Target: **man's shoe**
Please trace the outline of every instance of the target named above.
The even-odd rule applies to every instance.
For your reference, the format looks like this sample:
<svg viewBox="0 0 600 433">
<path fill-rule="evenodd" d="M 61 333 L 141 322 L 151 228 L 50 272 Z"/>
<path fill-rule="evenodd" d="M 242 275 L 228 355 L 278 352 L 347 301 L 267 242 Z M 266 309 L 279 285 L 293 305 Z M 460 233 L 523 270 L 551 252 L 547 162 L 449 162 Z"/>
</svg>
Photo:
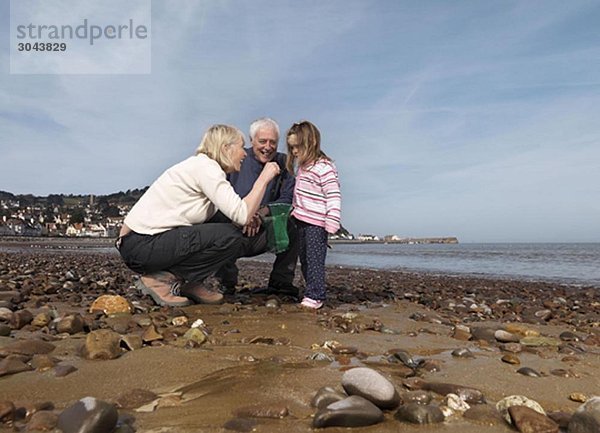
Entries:
<svg viewBox="0 0 600 433">
<path fill-rule="evenodd" d="M 178 289 L 181 282 L 174 274 L 164 271 L 142 275 L 136 282 L 136 286 L 143 294 L 151 296 L 154 301 L 160 306 L 181 307 L 186 306 L 191 304 L 190 300 L 184 297 L 179 296 Z"/>
<path fill-rule="evenodd" d="M 236 292 L 236 287 L 237 283 L 223 282 L 221 281 L 219 284 L 219 291 L 224 295 L 234 295 Z"/>
<path fill-rule="evenodd" d="M 270 281 L 267 290 L 267 294 L 272 294 L 282 296 L 289 296 L 295 298 L 299 298 L 299 288 L 290 283 L 286 283 Z"/>
<path fill-rule="evenodd" d="M 201 283 L 195 283 L 189 282 L 180 286 L 180 294 L 191 300 L 196 303 L 201 304 L 219 304 L 223 303 L 223 295 L 217 291 L 210 289 L 206 287 Z"/>
</svg>

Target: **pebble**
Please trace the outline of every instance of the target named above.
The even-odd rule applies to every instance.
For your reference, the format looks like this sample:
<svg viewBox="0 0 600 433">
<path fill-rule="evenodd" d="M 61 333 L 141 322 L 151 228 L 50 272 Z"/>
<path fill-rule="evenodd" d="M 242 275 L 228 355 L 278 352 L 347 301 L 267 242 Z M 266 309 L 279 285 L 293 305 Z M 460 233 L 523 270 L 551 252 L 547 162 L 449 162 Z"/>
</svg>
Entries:
<svg viewBox="0 0 600 433">
<path fill-rule="evenodd" d="M 186 316 L 177 316 L 172 319 L 172 323 L 173 325 L 178 327 L 187 325 L 189 320 Z"/>
<path fill-rule="evenodd" d="M 545 415 L 540 413 L 535 410 L 525 406 L 514 405 L 508 408 L 508 412 L 512 423 L 521 433 L 559 433 L 559 425 Z"/>
<path fill-rule="evenodd" d="M 472 336 L 469 327 L 462 325 L 456 325 L 453 330 L 453 332 L 452 337 L 459 340 L 466 341 L 470 340 Z"/>
<path fill-rule="evenodd" d="M 501 360 L 506 363 L 516 365 L 520 364 L 520 360 L 519 357 L 511 353 L 510 353 L 502 356 Z"/>
<path fill-rule="evenodd" d="M 64 410 L 58 417 L 57 427 L 64 433 L 107 433 L 112 432 L 116 425 L 119 417 L 118 412 L 114 405 L 104 401 L 99 400 L 93 397 L 84 397 L 73 405 Z"/>
<path fill-rule="evenodd" d="M 145 389 L 135 388 L 119 396 L 115 401 L 118 407 L 128 409 L 134 409 L 151 402 L 157 399 L 158 395 L 151 391 Z"/>
<path fill-rule="evenodd" d="M 414 378 L 403 381 L 408 388 L 428 390 L 444 396 L 451 393 L 459 396 L 463 400 L 469 403 L 481 404 L 485 402 L 485 398 L 482 392 L 478 389 L 455 384 L 438 382 L 427 382 L 418 378 Z"/>
<path fill-rule="evenodd" d="M 392 409 L 398 406 L 400 399 L 399 395 L 393 384 L 378 372 L 372 369 L 364 367 L 357 367 L 349 370 L 345 372 L 342 378 L 342 385 L 345 391 L 350 395 L 359 395 L 369 400 L 379 407 L 385 409 Z"/>
<path fill-rule="evenodd" d="M 330 387 L 321 387 L 317 392 L 311 401 L 311 406 L 320 409 L 324 408 L 330 404 L 344 399 L 348 397 L 347 395 Z"/>
<path fill-rule="evenodd" d="M 31 323 L 33 327 L 34 326 L 38 328 L 42 328 L 48 325 L 53 319 L 52 315 L 47 311 L 45 311 L 40 313 L 35 316 Z"/>
<path fill-rule="evenodd" d="M 316 352 L 309 356 L 309 359 L 317 361 L 324 361 L 331 362 L 335 361 L 335 359 L 329 355 L 325 353 L 321 352 Z"/>
<path fill-rule="evenodd" d="M 14 417 L 15 407 L 12 401 L 0 400 L 0 423 L 9 423 L 13 421 Z"/>
<path fill-rule="evenodd" d="M 439 407 L 431 404 L 426 405 L 414 403 L 409 403 L 405 405 L 402 405 L 394 415 L 394 418 L 399 421 L 407 422 L 417 424 L 427 424 L 443 422 L 445 418 L 444 415 Z"/>
<path fill-rule="evenodd" d="M 518 343 L 520 339 L 518 336 L 507 331 L 503 330 L 497 330 L 494 334 L 496 340 L 502 343 Z"/>
<path fill-rule="evenodd" d="M 63 377 L 68 375 L 78 370 L 75 366 L 68 364 L 59 364 L 61 365 L 57 365 L 54 369 L 54 373 L 56 377 Z"/>
<path fill-rule="evenodd" d="M 508 332 L 521 335 L 525 337 L 536 337 L 540 335 L 538 331 L 532 329 L 523 324 L 513 323 L 508 323 L 504 325 L 504 329 Z"/>
<path fill-rule="evenodd" d="M 467 348 L 460 348 L 452 351 L 451 354 L 453 357 L 460 358 L 475 358 L 475 355 Z"/>
<path fill-rule="evenodd" d="M 539 413 L 545 416 L 546 414 L 543 408 L 536 401 L 532 400 L 527 397 L 520 395 L 512 395 L 504 398 L 497 402 L 496 408 L 502 415 L 507 422 L 511 424 L 511 418 L 508 412 L 508 409 L 513 406 L 524 406 L 534 410 Z"/>
<path fill-rule="evenodd" d="M 547 413 L 548 417 L 558 424 L 560 428 L 564 430 L 566 432 L 568 428 L 568 425 L 572 417 L 572 413 L 569 413 L 561 411 L 552 411 L 554 412 L 549 412 Z"/>
<path fill-rule="evenodd" d="M 583 403 L 587 401 L 589 399 L 588 398 L 585 394 L 578 392 L 574 392 L 569 395 L 569 399 L 576 402 L 580 402 Z"/>
<path fill-rule="evenodd" d="M 480 404 L 472 406 L 468 410 L 463 413 L 463 417 L 470 420 L 475 421 L 482 424 L 489 425 L 495 425 L 500 423 L 504 421 L 497 410 L 493 406 L 486 404 Z"/>
<path fill-rule="evenodd" d="M 56 426 L 58 421 L 58 416 L 54 412 L 48 411 L 38 411 L 32 415 L 30 419 L 27 424 L 26 432 L 33 431 L 49 431 L 53 430 Z"/>
<path fill-rule="evenodd" d="M 164 336 L 156 330 L 156 328 L 154 324 L 152 324 L 145 329 L 142 335 L 142 340 L 146 343 L 150 343 L 154 341 L 163 340 Z"/>
<path fill-rule="evenodd" d="M 451 393 L 445 396 L 443 401 L 446 406 L 456 412 L 464 412 L 470 409 L 470 405 L 463 400 L 457 395 Z"/>
<path fill-rule="evenodd" d="M 56 329 L 58 333 L 62 333 L 75 334 L 83 331 L 84 325 L 84 320 L 80 314 L 72 314 L 66 316 L 59 320 L 56 324 Z"/>
<path fill-rule="evenodd" d="M 10 323 L 13 328 L 18 330 L 29 324 L 33 321 L 33 317 L 32 313 L 28 310 L 20 310 L 13 313 L 11 318 Z"/>
<path fill-rule="evenodd" d="M 471 327 L 472 340 L 481 340 L 485 341 L 489 343 L 496 343 L 496 339 L 495 334 L 496 330 L 494 328 L 484 327 Z"/>
<path fill-rule="evenodd" d="M 390 351 L 390 353 L 393 357 L 397 359 L 406 366 L 413 369 L 418 367 L 419 363 L 413 359 L 413 358 L 410 354 L 410 353 L 405 350 L 398 349 L 394 349 L 396 350 Z"/>
<path fill-rule="evenodd" d="M 280 307 L 280 302 L 276 299 L 268 299 L 265 303 L 265 307 L 267 308 L 276 309 Z"/>
<path fill-rule="evenodd" d="M 576 377 L 577 375 L 571 371 L 566 369 L 552 369 L 549 373 L 555 376 L 568 378 L 569 377 Z"/>
<path fill-rule="evenodd" d="M 20 340 L 10 344 L 1 349 L 0 350 L 0 357 L 3 353 L 6 354 L 20 354 L 25 355 L 46 354 L 51 352 L 57 347 L 53 344 L 41 340 L 33 339 L 30 340 Z"/>
<path fill-rule="evenodd" d="M 57 359 L 49 355 L 45 354 L 41 355 L 42 354 L 38 354 L 33 356 L 29 364 L 38 371 L 45 371 L 50 369 L 54 367 L 57 363 Z"/>
<path fill-rule="evenodd" d="M 9 322 L 10 322 L 14 313 L 13 312 L 13 311 L 8 308 L 4 307 L 0 307 L 0 321 Z"/>
<path fill-rule="evenodd" d="M 353 395 L 345 399 L 332 403 L 316 413 L 313 419 L 313 427 L 320 428 L 332 426 L 351 427 L 356 427 L 372 425 L 383 421 L 384 417 L 383 412 L 369 400 L 357 395 Z"/>
<path fill-rule="evenodd" d="M 22 372 L 27 371 L 33 370 L 33 368 L 19 359 L 9 358 L 4 358 L 0 363 L 0 377 L 14 374 Z"/>
<path fill-rule="evenodd" d="M 204 333 L 200 328 L 191 328 L 187 330 L 183 336 L 183 340 L 187 342 L 187 341 L 191 342 L 195 346 L 199 346 L 207 341 L 207 337 Z"/>
<path fill-rule="evenodd" d="M 121 342 L 124 344 L 126 349 L 131 351 L 141 349 L 143 346 L 143 342 L 141 336 L 136 334 L 126 334 L 128 335 L 123 335 L 121 338 Z"/>
<path fill-rule="evenodd" d="M 82 353 L 85 358 L 90 359 L 96 359 L 105 360 L 118 358 L 122 352 L 120 346 L 121 336 L 113 331 L 105 329 L 99 329 L 91 332 L 87 334 L 85 344 Z"/>
<path fill-rule="evenodd" d="M 532 377 L 541 377 L 541 374 L 537 371 L 529 367 L 522 367 L 517 370 L 517 373 L 527 376 Z"/>
<path fill-rule="evenodd" d="M 565 341 L 577 341 L 575 342 L 581 341 L 581 338 L 576 334 L 570 331 L 563 331 L 559 336 L 560 340 Z"/>
<path fill-rule="evenodd" d="M 510 343 L 504 343 L 499 345 L 500 350 L 507 352 L 515 353 L 519 353 L 522 352 L 523 348 L 521 344 L 519 343 L 514 343 L 508 342 Z"/>
<path fill-rule="evenodd" d="M 358 348 L 351 346 L 336 346 L 331 349 L 333 354 L 342 355 L 352 355 L 357 353 L 358 352 Z"/>
<path fill-rule="evenodd" d="M 46 401 L 41 402 L 34 403 L 30 402 L 21 402 L 15 405 L 15 420 L 25 420 L 26 422 L 36 413 L 40 411 L 50 411 L 54 410 L 54 403 Z"/>
<path fill-rule="evenodd" d="M 600 397 L 596 396 L 589 399 L 575 411 L 568 425 L 568 433 L 596 433 L 600 432 Z"/>
<path fill-rule="evenodd" d="M 0 336 L 5 337 L 10 336 L 12 328 L 8 325 L 3 323 L 0 323 Z"/>
</svg>

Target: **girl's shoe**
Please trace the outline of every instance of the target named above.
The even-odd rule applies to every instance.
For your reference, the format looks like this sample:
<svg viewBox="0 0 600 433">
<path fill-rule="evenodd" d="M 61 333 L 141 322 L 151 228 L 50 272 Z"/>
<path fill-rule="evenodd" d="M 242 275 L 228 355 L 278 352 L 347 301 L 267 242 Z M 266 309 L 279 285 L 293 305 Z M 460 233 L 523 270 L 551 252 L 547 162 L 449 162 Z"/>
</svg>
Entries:
<svg viewBox="0 0 600 433">
<path fill-rule="evenodd" d="M 315 310 L 320 309 L 323 305 L 323 301 L 313 299 L 308 297 L 304 297 L 301 302 L 300 305 L 303 307 Z"/>
</svg>

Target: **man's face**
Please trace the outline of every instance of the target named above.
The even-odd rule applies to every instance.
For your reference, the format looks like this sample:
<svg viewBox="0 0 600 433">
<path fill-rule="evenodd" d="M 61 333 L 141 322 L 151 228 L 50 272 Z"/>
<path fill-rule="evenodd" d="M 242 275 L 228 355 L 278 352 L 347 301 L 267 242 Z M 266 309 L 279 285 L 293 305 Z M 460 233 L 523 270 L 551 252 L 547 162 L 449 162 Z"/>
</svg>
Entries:
<svg viewBox="0 0 600 433">
<path fill-rule="evenodd" d="M 272 161 L 276 154 L 277 149 L 278 137 L 276 131 L 271 128 L 266 127 L 258 130 L 251 142 L 255 158 L 263 164 Z"/>
</svg>

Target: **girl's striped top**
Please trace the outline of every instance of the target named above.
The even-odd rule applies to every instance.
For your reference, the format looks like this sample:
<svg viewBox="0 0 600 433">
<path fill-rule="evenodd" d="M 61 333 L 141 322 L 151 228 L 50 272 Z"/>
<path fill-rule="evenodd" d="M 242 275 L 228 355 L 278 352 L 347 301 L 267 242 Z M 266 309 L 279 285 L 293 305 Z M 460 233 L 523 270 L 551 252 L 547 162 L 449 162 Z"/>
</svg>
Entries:
<svg viewBox="0 0 600 433">
<path fill-rule="evenodd" d="M 332 161 L 323 158 L 305 167 L 299 167 L 294 188 L 292 215 L 299 220 L 311 224 L 322 227 L 329 233 L 334 233 L 339 230 L 341 223 L 341 194 L 337 170 Z"/>
</svg>

